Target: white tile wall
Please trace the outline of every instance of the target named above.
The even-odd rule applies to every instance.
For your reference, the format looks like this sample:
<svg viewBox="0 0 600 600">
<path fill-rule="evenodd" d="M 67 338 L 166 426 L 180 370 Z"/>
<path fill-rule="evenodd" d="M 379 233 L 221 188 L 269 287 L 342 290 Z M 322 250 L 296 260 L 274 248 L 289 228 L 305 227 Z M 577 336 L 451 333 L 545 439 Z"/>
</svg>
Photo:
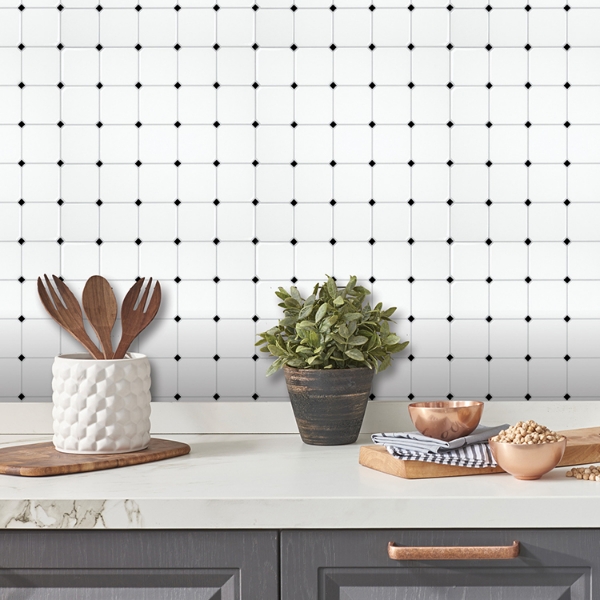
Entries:
<svg viewBox="0 0 600 600">
<path fill-rule="evenodd" d="M 0 1 L 0 401 L 48 400 L 51 357 L 78 346 L 45 315 L 36 296 L 35 278 L 43 272 L 60 274 L 79 292 L 88 276 L 99 272 L 111 280 L 120 297 L 137 276 L 157 276 L 164 286 L 164 303 L 157 321 L 136 346 L 153 358 L 155 400 L 276 400 L 286 397 L 282 378 L 263 378 L 269 359 L 255 357 L 254 334 L 273 325 L 279 314 L 273 290 L 296 282 L 304 293 L 327 272 L 342 280 L 355 273 L 372 289 L 374 298 L 399 307 L 397 330 L 412 345 L 374 385 L 375 398 L 581 399 L 598 397 L 600 346 L 600 1 L 587 0 L 427 0 L 283 0 L 147 0 L 21 0 Z"/>
</svg>

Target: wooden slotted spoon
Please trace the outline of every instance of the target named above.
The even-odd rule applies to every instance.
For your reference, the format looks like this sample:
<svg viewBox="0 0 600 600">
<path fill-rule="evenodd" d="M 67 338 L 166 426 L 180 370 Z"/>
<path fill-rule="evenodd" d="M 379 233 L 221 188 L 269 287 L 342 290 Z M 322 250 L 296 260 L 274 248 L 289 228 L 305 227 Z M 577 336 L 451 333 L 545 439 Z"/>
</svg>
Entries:
<svg viewBox="0 0 600 600">
<path fill-rule="evenodd" d="M 85 313 L 100 342 L 105 360 L 113 358 L 113 352 L 111 338 L 111 334 L 117 315 L 117 302 L 113 291 L 108 281 L 103 277 L 96 275 L 89 278 L 84 287 L 82 295 L 82 302 Z"/>
<path fill-rule="evenodd" d="M 140 291 L 144 282 L 145 278 L 140 278 L 132 287 L 128 292 L 123 301 L 121 309 L 122 333 L 121 339 L 113 358 L 118 359 L 122 359 L 133 341 L 150 323 L 156 315 L 160 306 L 161 300 L 161 288 L 159 282 L 157 281 L 148 302 L 152 281 L 151 277 L 140 299 Z"/>
<path fill-rule="evenodd" d="M 37 279 L 38 292 L 43 305 L 52 318 L 57 322 L 82 344 L 87 351 L 96 359 L 102 359 L 103 355 L 91 339 L 87 333 L 84 326 L 82 313 L 80 304 L 69 288 L 61 279 L 54 275 L 52 276 L 58 291 L 55 290 L 47 275 L 43 274 L 48 289 L 46 290 L 40 277 Z"/>
</svg>

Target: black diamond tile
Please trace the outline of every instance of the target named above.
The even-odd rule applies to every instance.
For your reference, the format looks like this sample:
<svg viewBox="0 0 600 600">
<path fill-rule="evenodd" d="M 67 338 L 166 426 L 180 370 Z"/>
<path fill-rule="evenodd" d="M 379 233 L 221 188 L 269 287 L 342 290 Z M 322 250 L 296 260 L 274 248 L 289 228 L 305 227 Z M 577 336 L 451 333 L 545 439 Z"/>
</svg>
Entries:
<svg viewBox="0 0 600 600">
<path fill-rule="evenodd" d="M 446 241 L 448 245 L 454 244 L 453 243 L 454 240 L 452 238 L 448 238 Z"/>
<path fill-rule="evenodd" d="M 564 321 L 567 322 L 569 322 L 571 320 L 569 316 L 568 315 L 564 317 Z"/>
<path fill-rule="evenodd" d="M 141 245 L 142 244 L 142 240 L 139 238 L 138 237 L 135 241 L 135 242 L 137 245 Z"/>
<path fill-rule="evenodd" d="M 491 355 L 487 355 L 486 358 L 486 359 L 488 362 L 492 360 L 492 356 Z"/>
<path fill-rule="evenodd" d="M 450 315 L 445 319 L 449 322 L 451 322 L 455 319 L 451 316 L 453 315 Z"/>
<path fill-rule="evenodd" d="M 330 244 L 333 245 L 335 245 L 337 243 L 335 239 L 333 238 L 330 239 Z"/>
<path fill-rule="evenodd" d="M 446 281 L 451 284 L 454 280 L 452 277 L 448 277 Z"/>
<path fill-rule="evenodd" d="M 452 125 L 454 125 L 452 121 L 448 121 L 447 124 L 447 126 L 450 128 L 454 126 Z"/>
<path fill-rule="evenodd" d="M 297 243 L 297 241 L 294 237 L 291 241 L 290 239 L 290 243 L 295 246 Z"/>
</svg>

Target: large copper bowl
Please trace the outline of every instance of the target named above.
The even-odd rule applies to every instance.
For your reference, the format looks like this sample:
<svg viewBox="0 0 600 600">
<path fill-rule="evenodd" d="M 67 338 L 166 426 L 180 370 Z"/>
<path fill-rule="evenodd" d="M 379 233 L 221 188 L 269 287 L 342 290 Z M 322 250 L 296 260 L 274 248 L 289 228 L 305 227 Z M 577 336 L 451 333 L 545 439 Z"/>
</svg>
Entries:
<svg viewBox="0 0 600 600">
<path fill-rule="evenodd" d="M 410 416 L 417 430 L 424 435 L 445 441 L 451 441 L 469 434 L 473 432 L 479 423 L 483 411 L 484 403 L 479 401 L 437 401 L 435 402 L 421 402 L 409 404 L 408 408 Z"/>
<path fill-rule="evenodd" d="M 553 469 L 562 460 L 566 447 L 567 441 L 565 437 L 562 441 L 538 444 L 513 444 L 489 440 L 491 450 L 496 461 L 500 467 L 518 479 L 525 480 L 535 480 Z"/>
</svg>

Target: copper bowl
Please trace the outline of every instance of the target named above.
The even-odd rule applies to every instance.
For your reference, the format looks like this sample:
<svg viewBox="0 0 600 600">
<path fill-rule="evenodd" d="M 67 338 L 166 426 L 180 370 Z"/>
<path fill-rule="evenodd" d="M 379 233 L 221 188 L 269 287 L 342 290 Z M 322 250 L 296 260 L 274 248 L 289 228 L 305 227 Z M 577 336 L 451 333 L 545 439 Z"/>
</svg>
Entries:
<svg viewBox="0 0 600 600">
<path fill-rule="evenodd" d="M 517 479 L 526 480 L 533 480 L 538 479 L 558 465 L 564 454 L 567 442 L 566 437 L 561 441 L 538 444 L 514 444 L 489 440 L 490 447 L 494 457 L 499 466 Z"/>
<path fill-rule="evenodd" d="M 478 425 L 483 411 L 484 403 L 479 401 L 438 401 L 434 402 L 421 402 L 409 404 L 408 408 L 410 416 L 417 430 L 423 435 L 445 441 L 450 441 L 471 434 Z"/>
</svg>

